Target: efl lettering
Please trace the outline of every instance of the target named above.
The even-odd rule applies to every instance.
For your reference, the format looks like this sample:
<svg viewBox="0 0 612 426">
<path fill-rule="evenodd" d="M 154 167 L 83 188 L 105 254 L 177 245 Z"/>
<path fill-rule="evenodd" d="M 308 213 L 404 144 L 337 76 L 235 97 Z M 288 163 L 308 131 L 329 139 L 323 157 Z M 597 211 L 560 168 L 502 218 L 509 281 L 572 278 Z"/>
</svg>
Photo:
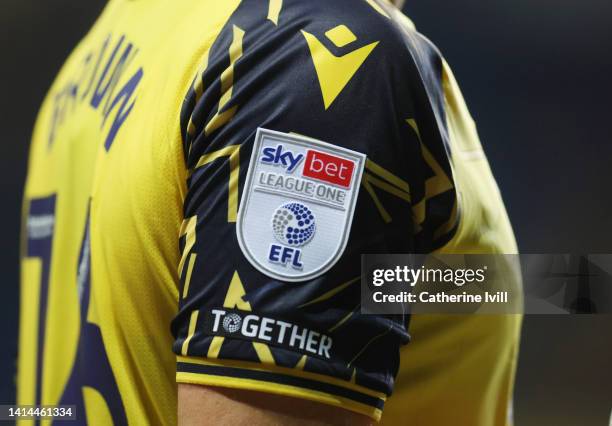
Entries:
<svg viewBox="0 0 612 426">
<path fill-rule="evenodd" d="M 269 262 L 278 263 L 284 265 L 290 264 L 295 269 L 303 269 L 303 264 L 301 261 L 301 250 L 276 244 L 271 244 L 268 258 Z"/>
<path fill-rule="evenodd" d="M 282 249 L 282 246 L 274 244 L 272 244 L 270 249 L 269 260 L 276 263 L 280 262 L 280 253 Z"/>
<path fill-rule="evenodd" d="M 303 267 L 303 265 L 300 258 L 301 258 L 301 251 L 299 250 L 295 250 L 295 254 L 292 259 L 292 264 L 291 266 L 296 269 L 302 269 Z"/>
</svg>

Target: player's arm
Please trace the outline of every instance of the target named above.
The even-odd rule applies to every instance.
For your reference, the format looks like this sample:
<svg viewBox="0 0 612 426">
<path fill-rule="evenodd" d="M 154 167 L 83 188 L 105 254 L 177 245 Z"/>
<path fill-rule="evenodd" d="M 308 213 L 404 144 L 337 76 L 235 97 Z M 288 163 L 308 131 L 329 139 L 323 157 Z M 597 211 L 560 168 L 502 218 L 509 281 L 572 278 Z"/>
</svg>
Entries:
<svg viewBox="0 0 612 426">
<path fill-rule="evenodd" d="M 308 20 L 309 2 L 289 2 L 293 9 L 283 9 L 278 25 L 268 19 L 258 2 L 243 1 L 208 53 L 206 70 L 197 76 L 185 100 L 181 120 L 188 177 L 180 244 L 182 255 L 179 271 L 181 283 L 179 311 L 172 325 L 179 387 L 179 421 L 183 424 L 219 423 L 286 424 L 363 424 L 380 419 L 386 398 L 391 394 L 399 364 L 399 347 L 408 342 L 406 316 L 363 315 L 360 311 L 360 254 L 413 252 L 415 241 L 411 198 L 423 194 L 419 139 L 408 119 L 416 117 L 412 92 L 419 89 L 409 81 L 414 69 L 410 55 L 400 50 L 399 36 L 389 30 L 384 17 L 365 2 L 350 3 L 359 10 L 351 20 L 336 18 L 347 14 L 340 3 L 329 2 L 329 19 Z M 311 189 L 296 184 L 296 179 L 313 183 Z M 300 223 L 289 221 L 300 215 Z"/>
<path fill-rule="evenodd" d="M 306 400 L 284 396 L 238 389 L 209 387 L 197 385 L 179 384 L 178 396 L 179 404 L 178 411 L 179 426 L 193 426 L 211 424 L 228 424 L 237 425 L 248 424 L 252 426 L 278 426 L 290 424 L 297 426 L 334 425 L 349 425 L 359 426 L 372 424 L 372 418 L 340 408 Z"/>
</svg>

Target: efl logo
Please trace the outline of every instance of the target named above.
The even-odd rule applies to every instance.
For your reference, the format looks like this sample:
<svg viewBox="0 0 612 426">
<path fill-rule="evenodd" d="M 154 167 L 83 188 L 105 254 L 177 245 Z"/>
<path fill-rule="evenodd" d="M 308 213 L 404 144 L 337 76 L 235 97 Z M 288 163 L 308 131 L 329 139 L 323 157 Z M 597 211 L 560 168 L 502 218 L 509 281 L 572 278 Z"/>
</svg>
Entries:
<svg viewBox="0 0 612 426">
<path fill-rule="evenodd" d="M 353 161 L 348 160 L 328 154 L 316 151 L 308 150 L 306 157 L 306 161 L 304 167 L 303 175 L 312 178 L 337 185 L 346 188 L 350 188 L 352 178 L 355 165 Z"/>
</svg>

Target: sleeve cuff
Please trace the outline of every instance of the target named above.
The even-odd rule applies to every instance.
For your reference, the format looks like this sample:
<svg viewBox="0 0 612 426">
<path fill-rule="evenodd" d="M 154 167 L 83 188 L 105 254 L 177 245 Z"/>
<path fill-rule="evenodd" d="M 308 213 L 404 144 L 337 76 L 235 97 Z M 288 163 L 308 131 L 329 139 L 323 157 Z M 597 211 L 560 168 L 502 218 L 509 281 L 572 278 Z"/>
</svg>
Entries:
<svg viewBox="0 0 612 426">
<path fill-rule="evenodd" d="M 384 393 L 377 392 L 350 382 L 335 378 L 296 369 L 238 361 L 199 358 L 178 356 L 176 379 L 178 383 L 184 383 L 244 389 L 301 398 L 350 410 L 370 417 L 376 421 L 380 420 L 386 397 Z"/>
</svg>

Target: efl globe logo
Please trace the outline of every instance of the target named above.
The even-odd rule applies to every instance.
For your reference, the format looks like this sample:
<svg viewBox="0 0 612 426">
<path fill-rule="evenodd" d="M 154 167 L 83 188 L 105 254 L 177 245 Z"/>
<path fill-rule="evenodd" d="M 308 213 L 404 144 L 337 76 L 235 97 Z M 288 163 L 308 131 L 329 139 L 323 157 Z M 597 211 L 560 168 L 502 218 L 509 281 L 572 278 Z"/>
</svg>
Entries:
<svg viewBox="0 0 612 426">
<path fill-rule="evenodd" d="M 277 209 L 272 219 L 272 226 L 275 237 L 283 244 L 294 247 L 300 247 L 310 242 L 314 235 L 316 227 L 315 222 L 315 218 L 311 210 L 305 205 L 298 203 L 287 203 Z"/>
</svg>

